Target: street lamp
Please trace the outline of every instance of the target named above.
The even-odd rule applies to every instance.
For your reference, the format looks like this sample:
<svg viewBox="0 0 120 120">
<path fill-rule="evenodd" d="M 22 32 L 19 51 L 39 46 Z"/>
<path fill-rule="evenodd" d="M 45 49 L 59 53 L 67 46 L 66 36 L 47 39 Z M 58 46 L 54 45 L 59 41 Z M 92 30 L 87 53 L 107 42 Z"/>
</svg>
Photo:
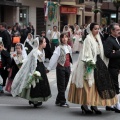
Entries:
<svg viewBox="0 0 120 120">
<path fill-rule="evenodd" d="M 113 3 L 116 8 L 116 22 L 118 22 L 118 13 L 120 5 L 120 0 L 113 0 Z"/>
</svg>

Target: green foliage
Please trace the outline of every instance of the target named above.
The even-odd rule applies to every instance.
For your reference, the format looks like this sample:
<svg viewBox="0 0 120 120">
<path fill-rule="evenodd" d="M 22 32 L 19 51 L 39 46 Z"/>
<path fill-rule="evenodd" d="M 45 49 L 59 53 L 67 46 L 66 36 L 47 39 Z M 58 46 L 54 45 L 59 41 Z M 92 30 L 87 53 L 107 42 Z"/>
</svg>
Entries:
<svg viewBox="0 0 120 120">
<path fill-rule="evenodd" d="M 86 62 L 84 61 L 85 66 L 85 70 L 84 79 L 86 79 L 88 75 L 88 74 L 92 72 L 92 70 L 96 68 L 96 67 L 95 63 L 94 65 L 91 59 L 90 61 Z"/>
<path fill-rule="evenodd" d="M 18 65 L 17 63 L 18 68 L 22 68 L 21 67 L 23 63 L 19 63 Z"/>
<path fill-rule="evenodd" d="M 95 13 L 102 12 L 100 9 L 95 9 L 91 11 Z"/>
<path fill-rule="evenodd" d="M 40 79 L 41 80 L 42 80 L 44 79 L 40 76 L 38 76 L 34 74 L 33 75 L 29 75 L 28 77 L 28 81 L 26 87 L 26 88 L 30 88 L 33 82 L 38 83 Z"/>
</svg>

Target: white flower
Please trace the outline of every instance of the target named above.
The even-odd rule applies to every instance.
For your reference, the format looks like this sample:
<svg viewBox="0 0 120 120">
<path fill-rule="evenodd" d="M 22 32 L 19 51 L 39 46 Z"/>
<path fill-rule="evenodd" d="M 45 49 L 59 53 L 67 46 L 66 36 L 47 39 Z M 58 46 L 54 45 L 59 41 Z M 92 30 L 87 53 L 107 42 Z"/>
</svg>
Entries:
<svg viewBox="0 0 120 120">
<path fill-rule="evenodd" d="M 31 83 L 33 87 L 34 89 L 36 85 L 36 84 L 35 80 L 34 82 L 33 80 L 32 83 Z"/>
<path fill-rule="evenodd" d="M 79 38 L 79 41 L 82 41 L 82 38 Z"/>
<path fill-rule="evenodd" d="M 23 63 L 27 60 L 25 59 L 23 59 L 22 62 Z"/>
<path fill-rule="evenodd" d="M 74 39 L 76 39 L 75 35 L 73 38 Z"/>
<path fill-rule="evenodd" d="M 25 46 L 25 50 L 28 50 L 27 46 L 26 48 Z"/>
<path fill-rule="evenodd" d="M 32 76 L 31 72 L 30 74 L 29 72 L 29 76 Z"/>
<path fill-rule="evenodd" d="M 40 77 L 41 75 L 42 74 L 38 71 L 36 71 L 35 70 L 34 75 L 36 75 Z"/>
</svg>

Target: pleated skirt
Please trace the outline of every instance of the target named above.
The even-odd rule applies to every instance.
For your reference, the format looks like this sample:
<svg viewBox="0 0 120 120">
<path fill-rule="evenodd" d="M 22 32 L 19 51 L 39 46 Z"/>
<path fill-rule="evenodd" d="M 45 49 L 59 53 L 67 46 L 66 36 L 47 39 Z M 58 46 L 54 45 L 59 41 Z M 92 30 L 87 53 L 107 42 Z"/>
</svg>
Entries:
<svg viewBox="0 0 120 120">
<path fill-rule="evenodd" d="M 71 83 L 68 95 L 68 101 L 72 103 L 83 105 L 96 106 L 109 106 L 114 105 L 116 104 L 118 100 L 117 101 L 117 96 L 113 97 L 115 98 L 109 99 L 102 99 L 99 95 L 96 87 L 94 83 L 92 87 L 89 87 L 88 82 L 86 81 L 84 81 L 83 88 L 77 88 L 75 84 L 73 83 Z"/>
</svg>

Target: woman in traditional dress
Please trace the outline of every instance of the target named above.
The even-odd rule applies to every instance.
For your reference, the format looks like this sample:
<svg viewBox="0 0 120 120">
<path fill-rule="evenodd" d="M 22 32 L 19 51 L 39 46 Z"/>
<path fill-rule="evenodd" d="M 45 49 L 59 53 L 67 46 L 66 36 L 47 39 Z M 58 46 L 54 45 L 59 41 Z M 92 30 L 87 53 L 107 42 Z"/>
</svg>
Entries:
<svg viewBox="0 0 120 120">
<path fill-rule="evenodd" d="M 82 43 L 82 32 L 79 26 L 77 25 L 74 31 L 74 37 L 72 38 L 75 38 L 73 46 L 73 52 L 79 53 L 80 52 L 80 48 Z"/>
<path fill-rule="evenodd" d="M 24 46 L 26 49 L 27 54 L 28 54 L 32 51 L 33 47 L 33 35 L 30 33 L 29 32 L 26 40 L 25 39 Z"/>
<path fill-rule="evenodd" d="M 6 87 L 6 91 L 10 92 L 11 90 L 11 85 L 13 81 L 15 76 L 21 67 L 23 63 L 25 60 L 26 58 L 27 60 L 27 54 L 25 50 L 24 45 L 20 43 L 17 43 L 15 47 L 15 51 L 12 56 L 11 69 L 9 74 L 10 74 L 8 79 Z"/>
<path fill-rule="evenodd" d="M 65 25 L 63 29 L 63 33 L 66 33 L 69 39 L 68 40 L 68 46 L 69 44 L 72 48 L 73 46 L 72 38 L 72 34 L 71 30 L 68 25 Z"/>
<path fill-rule="evenodd" d="M 81 108 L 83 112 L 90 114 L 94 112 L 97 114 L 101 114 L 102 112 L 99 110 L 98 110 L 97 106 L 109 106 L 114 105 L 117 101 L 117 100 L 114 87 L 109 74 L 107 67 L 107 60 L 104 55 L 103 47 L 101 39 L 99 33 L 99 25 L 95 23 L 91 23 L 89 29 L 90 29 L 89 33 L 86 38 L 83 44 L 83 48 L 80 55 L 76 66 L 75 69 L 72 74 L 72 81 L 70 87 L 68 96 L 68 100 L 72 103 L 79 104 L 81 104 Z M 91 111 L 89 108 L 88 110 L 88 105 L 91 106 Z"/>
<path fill-rule="evenodd" d="M 44 38 L 42 37 L 41 39 L 39 36 L 38 41 L 39 39 L 39 44 L 38 48 L 32 50 L 30 54 L 29 53 L 28 58 L 22 66 L 20 70 L 15 77 L 13 82 L 12 84 L 12 88 L 11 92 L 14 97 L 18 95 L 19 96 L 22 98 L 29 100 L 29 104 L 33 104 L 35 108 L 36 107 L 37 107 L 43 104 L 41 103 L 44 102 L 48 100 L 51 96 L 50 85 L 49 87 L 48 79 L 46 73 L 45 67 L 43 61 L 44 63 L 45 57 L 44 49 L 46 46 L 46 42 Z"/>
</svg>

